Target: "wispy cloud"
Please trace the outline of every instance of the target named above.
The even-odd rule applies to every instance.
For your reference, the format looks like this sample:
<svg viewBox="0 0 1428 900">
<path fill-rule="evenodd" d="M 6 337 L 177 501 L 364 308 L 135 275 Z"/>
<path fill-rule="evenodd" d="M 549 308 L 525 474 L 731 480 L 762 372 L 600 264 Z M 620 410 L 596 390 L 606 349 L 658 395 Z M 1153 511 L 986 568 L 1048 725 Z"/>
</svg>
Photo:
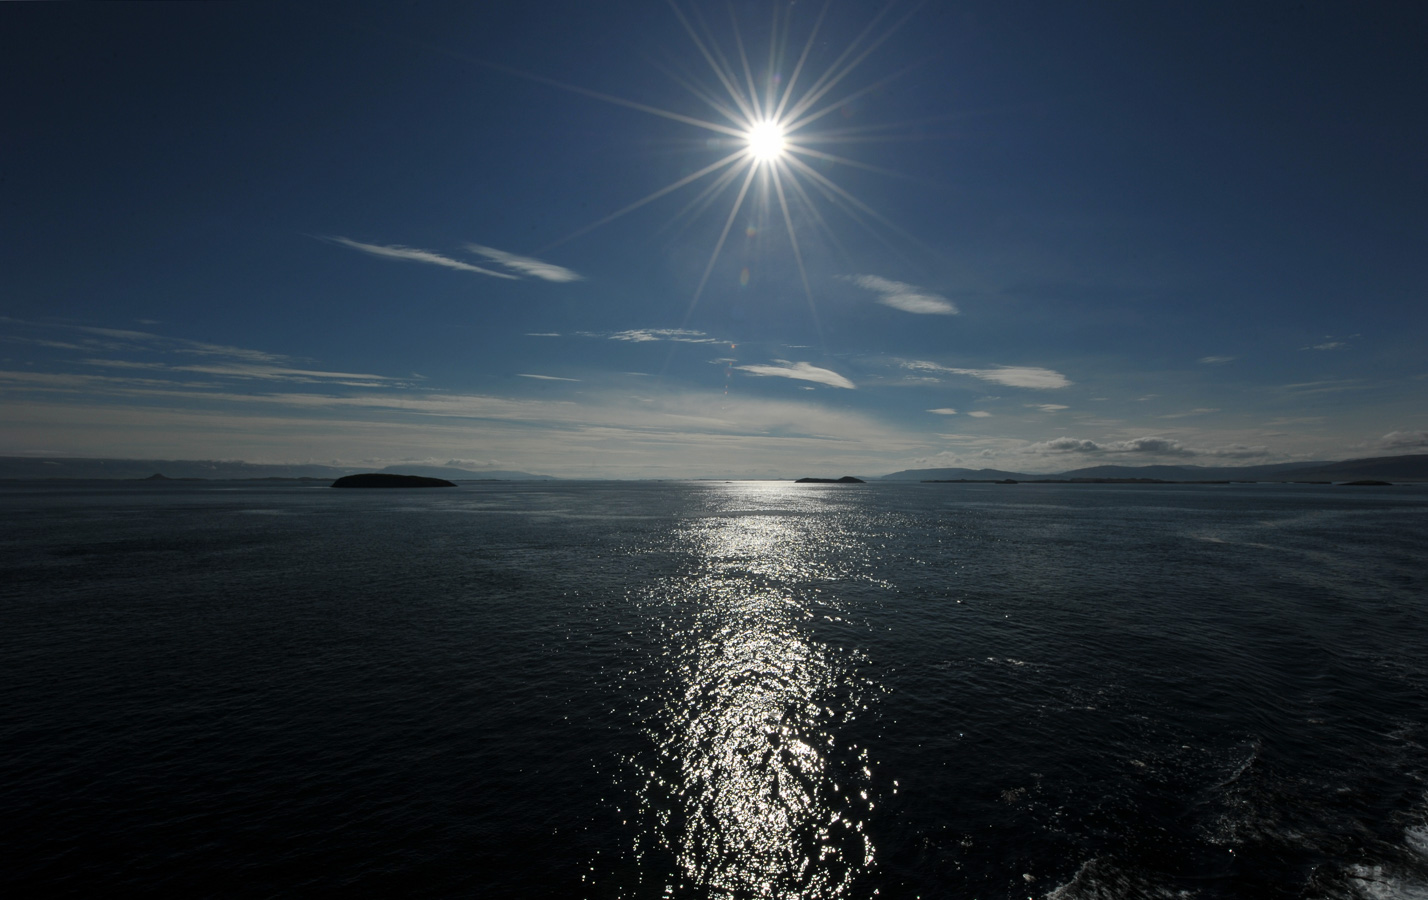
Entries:
<svg viewBox="0 0 1428 900">
<path fill-rule="evenodd" d="M 345 246 L 372 255 L 384 258 L 424 263 L 510 280 L 519 280 L 517 276 L 484 268 L 449 258 L 431 251 L 397 245 L 377 245 L 364 243 L 338 236 L 323 236 L 325 240 Z"/>
<path fill-rule="evenodd" d="M 1044 412 L 1053 412 L 1068 409 L 1068 406 L 1060 404 L 1043 403 L 1041 404 L 1024 404 L 1029 408 L 1033 408 L 1038 409 Z"/>
<path fill-rule="evenodd" d="M 545 333 L 525 333 L 525 336 L 535 337 L 556 338 L 563 336 L 559 333 L 547 332 Z"/>
<path fill-rule="evenodd" d="M 770 365 L 747 365 L 733 367 L 757 376 L 766 376 L 781 377 L 818 383 L 833 387 L 848 389 L 855 389 L 856 385 L 834 371 L 814 366 L 806 362 L 795 363 L 784 360 L 776 360 Z"/>
<path fill-rule="evenodd" d="M 990 412 L 979 410 L 967 413 L 968 416 L 979 418 L 984 418 L 993 416 Z"/>
<path fill-rule="evenodd" d="M 877 302 L 902 311 L 917 314 L 956 315 L 959 311 L 955 305 L 946 298 L 918 286 L 871 275 L 860 275 L 844 276 L 845 280 L 879 295 Z"/>
<path fill-rule="evenodd" d="M 334 372 L 296 368 L 287 366 L 245 362 L 178 365 L 132 360 L 98 359 L 84 359 L 81 364 L 104 368 L 139 369 L 155 371 L 193 373 L 235 378 L 314 383 L 329 381 L 350 386 L 395 386 L 407 384 L 406 380 L 367 373 Z"/>
<path fill-rule="evenodd" d="M 242 359 L 257 362 L 279 362 L 288 358 L 281 355 L 258 350 L 199 342 L 185 342 L 187 346 L 177 347 L 174 352 L 186 354 Z"/>
<path fill-rule="evenodd" d="M 957 414 L 957 410 L 952 408 L 938 408 L 926 410 L 928 412 L 940 415 L 953 415 Z"/>
<path fill-rule="evenodd" d="M 1416 431 L 1412 432 L 1396 431 L 1384 435 L 1377 444 L 1384 449 L 1423 449 L 1428 448 L 1428 431 Z"/>
<path fill-rule="evenodd" d="M 1236 359 L 1236 357 L 1230 356 L 1206 356 L 1199 359 L 1198 362 L 1204 364 L 1210 364 L 1210 365 L 1227 363 Z"/>
<path fill-rule="evenodd" d="M 539 374 L 517 373 L 517 377 L 550 381 L 575 382 L 579 383 L 580 379 L 545 375 Z"/>
<path fill-rule="evenodd" d="M 1056 389 L 1067 387 L 1073 383 L 1063 375 L 1053 370 L 1038 367 L 1020 366 L 1000 366 L 988 369 L 956 368 L 925 361 L 911 361 L 903 363 L 904 367 L 914 371 L 954 374 L 969 376 L 990 382 L 1014 387 Z"/>
<path fill-rule="evenodd" d="M 46 325 L 95 337 L 80 339 L 82 343 L 51 341 L 33 341 L 45 346 L 94 352 L 100 350 L 187 355 L 234 361 L 235 366 L 247 365 L 256 367 L 254 371 L 270 371 L 280 374 L 299 374 L 328 377 L 328 373 L 312 372 L 291 367 L 295 359 L 286 355 L 267 351 L 166 336 L 150 332 L 77 325 Z M 91 358 L 80 361 L 88 365 L 97 365 L 162 368 L 178 371 L 207 371 L 193 366 L 170 366 L 160 363 Z M 382 380 L 381 376 L 344 373 L 330 373 L 332 377 L 353 377 Z"/>
<path fill-rule="evenodd" d="M 1175 419 L 1203 415 L 1219 412 L 1219 408 L 1197 408 L 1192 410 L 1178 413 L 1161 415 L 1157 418 L 1166 419 Z"/>
<path fill-rule="evenodd" d="M 1360 390 L 1371 386 L 1356 379 L 1326 379 L 1319 381 L 1296 383 L 1279 386 L 1279 390 L 1299 395 L 1326 393 L 1333 393 L 1352 390 Z"/>
<path fill-rule="evenodd" d="M 666 329 L 635 329 L 606 334 L 596 333 L 582 333 L 583 336 L 598 337 L 627 342 L 643 342 L 666 341 L 701 344 L 710 343 L 723 343 L 717 339 L 697 330 L 664 328 Z"/>
<path fill-rule="evenodd" d="M 1347 346 L 1350 341 L 1360 338 L 1361 334 L 1353 334 L 1346 337 L 1341 337 L 1330 335 L 1325 335 L 1323 341 L 1319 343 L 1307 345 L 1299 349 L 1303 350 L 1314 350 L 1325 351 L 1338 349 Z"/>
<path fill-rule="evenodd" d="M 569 282 L 582 280 L 583 276 L 569 269 L 537 259 L 523 256 L 476 244 L 467 244 L 467 249 L 507 268 L 539 279 L 555 282 Z"/>
</svg>

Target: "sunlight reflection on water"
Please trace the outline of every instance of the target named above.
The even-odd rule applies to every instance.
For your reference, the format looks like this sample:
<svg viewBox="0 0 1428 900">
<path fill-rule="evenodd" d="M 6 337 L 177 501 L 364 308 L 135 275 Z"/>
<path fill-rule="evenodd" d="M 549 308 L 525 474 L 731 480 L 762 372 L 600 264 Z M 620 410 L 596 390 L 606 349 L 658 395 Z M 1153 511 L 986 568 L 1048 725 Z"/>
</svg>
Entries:
<svg viewBox="0 0 1428 900">
<path fill-rule="evenodd" d="M 698 560 L 694 573 L 664 585 L 659 600 L 685 613 L 672 643 L 668 693 L 656 720 L 648 727 L 658 758 L 643 787 L 641 801 L 656 823 L 654 839 L 672 856 L 684 888 L 715 896 L 775 898 L 846 896 L 855 879 L 874 862 L 874 847 L 863 829 L 870 809 L 867 751 L 845 744 L 839 734 L 861 706 L 865 688 L 856 677 L 853 654 L 815 640 L 809 632 L 818 585 L 843 576 L 829 551 L 848 537 L 817 495 L 791 493 L 789 486 L 731 485 L 713 498 L 714 506 L 737 510 L 688 523 L 678 542 Z M 771 503 L 783 514 L 768 514 Z"/>
</svg>

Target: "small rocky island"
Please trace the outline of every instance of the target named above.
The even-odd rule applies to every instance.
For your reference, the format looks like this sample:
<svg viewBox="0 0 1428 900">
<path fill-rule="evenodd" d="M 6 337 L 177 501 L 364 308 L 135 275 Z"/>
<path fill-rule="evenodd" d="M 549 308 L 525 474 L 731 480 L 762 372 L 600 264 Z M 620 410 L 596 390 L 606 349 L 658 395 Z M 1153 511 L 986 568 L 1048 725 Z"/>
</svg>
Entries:
<svg viewBox="0 0 1428 900">
<path fill-rule="evenodd" d="M 794 483 L 815 483 L 838 484 L 862 484 L 866 482 L 861 479 L 851 476 L 844 476 L 837 479 L 809 477 L 798 478 Z"/>
<path fill-rule="evenodd" d="M 383 473 L 365 473 L 340 477 L 331 484 L 332 488 L 416 488 L 439 487 L 457 487 L 455 483 L 439 478 Z"/>
</svg>

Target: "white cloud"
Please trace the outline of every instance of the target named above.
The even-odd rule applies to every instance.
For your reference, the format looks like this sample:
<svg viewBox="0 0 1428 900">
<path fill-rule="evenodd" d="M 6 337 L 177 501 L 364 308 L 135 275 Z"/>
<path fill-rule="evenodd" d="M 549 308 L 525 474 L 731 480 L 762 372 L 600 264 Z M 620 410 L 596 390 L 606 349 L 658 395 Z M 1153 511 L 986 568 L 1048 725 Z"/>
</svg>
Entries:
<svg viewBox="0 0 1428 900">
<path fill-rule="evenodd" d="M 979 410 L 967 413 L 967 415 L 973 417 L 982 418 L 991 417 L 991 413 L 984 411 Z"/>
<path fill-rule="evenodd" d="M 1237 357 L 1229 356 L 1204 356 L 1197 361 L 1203 364 L 1223 364 L 1235 360 Z"/>
<path fill-rule="evenodd" d="M 873 275 L 844 276 L 848 281 L 879 295 L 877 302 L 890 307 L 915 314 L 956 315 L 959 311 L 955 304 L 943 297 L 917 286 L 887 279 Z"/>
<path fill-rule="evenodd" d="M 1024 452 L 1035 454 L 1087 453 L 1138 454 L 1181 456 L 1192 456 L 1200 452 L 1185 447 L 1177 440 L 1151 436 L 1136 439 L 1101 443 L 1089 440 L 1064 437 L 1034 444 L 1024 448 Z"/>
<path fill-rule="evenodd" d="M 1301 348 L 1301 349 L 1326 350 L 1330 350 L 1339 348 L 1345 346 L 1345 342 L 1341 341 L 1330 341 L 1322 343 Z"/>
<path fill-rule="evenodd" d="M 806 362 L 793 363 L 783 360 L 775 360 L 775 365 L 747 365 L 733 367 L 754 375 L 781 377 L 820 383 L 828 386 L 847 389 L 855 389 L 856 385 L 834 371 L 814 366 Z"/>
<path fill-rule="evenodd" d="M 1175 419 L 1209 414 L 1219 412 L 1220 408 L 1196 408 L 1189 411 L 1158 416 L 1158 418 L 1165 419 Z"/>
<path fill-rule="evenodd" d="M 536 337 L 541 337 L 556 338 L 561 337 L 561 333 L 525 333 L 525 336 Z"/>
<path fill-rule="evenodd" d="M 950 408 L 937 408 L 926 410 L 928 412 L 940 415 L 956 415 L 958 410 Z"/>
<path fill-rule="evenodd" d="M 1053 412 L 1068 409 L 1068 406 L 1060 404 L 1043 403 L 1041 404 L 1024 404 L 1029 408 L 1039 409 L 1044 412 Z"/>
<path fill-rule="evenodd" d="M 1135 439 L 1103 442 L 1067 437 L 1063 437 L 1022 447 L 1021 453 L 1036 455 L 1055 455 L 1072 453 L 1184 457 L 1205 456 L 1236 459 L 1257 458 L 1271 455 L 1267 447 L 1236 444 L 1212 448 L 1197 448 L 1189 447 L 1174 439 L 1155 436 L 1146 436 Z"/>
<path fill-rule="evenodd" d="M 1409 432 L 1395 431 L 1384 435 L 1378 442 L 1379 446 L 1388 449 L 1428 448 L 1428 432 L 1423 431 Z"/>
<path fill-rule="evenodd" d="M 288 359 L 285 356 L 257 350 L 198 342 L 185 342 L 188 346 L 176 348 L 175 352 L 196 355 L 227 357 L 248 360 L 254 362 L 278 362 Z"/>
<path fill-rule="evenodd" d="M 323 239 L 376 256 L 392 259 L 419 262 L 511 280 L 519 280 L 517 276 L 491 270 L 448 258 L 434 252 L 397 245 L 388 246 L 368 244 L 337 236 L 328 236 Z"/>
<path fill-rule="evenodd" d="M 925 361 L 910 361 L 903 364 L 906 368 L 917 371 L 967 375 L 978 379 L 1008 386 L 1028 388 L 1059 389 L 1074 384 L 1062 374 L 1045 368 L 1024 366 L 1000 366 L 989 369 L 976 369 L 948 367 Z"/>
<path fill-rule="evenodd" d="M 469 250 L 509 269 L 544 280 L 555 282 L 568 282 L 582 280 L 582 276 L 572 270 L 536 259 L 515 254 L 476 244 L 466 244 Z"/>
<path fill-rule="evenodd" d="M 1061 437 L 1053 440 L 1033 444 L 1026 448 L 1024 452 L 1036 454 L 1047 453 L 1099 452 L 1102 448 L 1093 441 L 1066 437 Z"/>
<path fill-rule="evenodd" d="M 582 333 L 582 336 L 595 337 L 605 337 L 611 340 L 631 342 L 643 342 L 666 341 L 689 343 L 720 343 L 722 342 L 698 330 L 665 328 L 667 329 L 634 329 L 608 334 Z"/>
<path fill-rule="evenodd" d="M 537 374 L 517 373 L 517 377 L 541 380 L 553 381 L 574 382 L 578 383 L 581 379 L 576 379 L 564 377 L 552 376 Z"/>
<path fill-rule="evenodd" d="M 405 380 L 367 373 L 332 372 L 294 368 L 285 366 L 246 362 L 180 365 L 169 365 L 164 363 L 109 359 L 86 359 L 79 361 L 84 364 L 104 368 L 139 369 L 202 374 L 236 378 L 287 381 L 312 383 L 330 381 L 353 386 L 404 385 Z M 258 351 L 253 351 L 255 355 L 263 355 Z"/>
</svg>

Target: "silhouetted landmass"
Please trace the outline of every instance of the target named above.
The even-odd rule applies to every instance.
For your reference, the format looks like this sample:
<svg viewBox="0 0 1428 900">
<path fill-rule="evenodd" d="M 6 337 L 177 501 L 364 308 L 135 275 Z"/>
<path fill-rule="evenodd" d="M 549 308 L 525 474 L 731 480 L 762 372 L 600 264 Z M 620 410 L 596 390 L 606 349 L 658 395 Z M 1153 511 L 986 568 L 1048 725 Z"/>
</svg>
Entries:
<svg viewBox="0 0 1428 900">
<path fill-rule="evenodd" d="M 798 478 L 794 483 L 819 483 L 840 484 L 867 483 L 861 479 L 851 476 L 844 476 L 836 479 L 809 477 Z"/>
<path fill-rule="evenodd" d="M 408 488 L 457 487 L 455 483 L 439 478 L 389 473 L 362 473 L 342 477 L 333 482 L 331 487 L 338 488 Z"/>
<path fill-rule="evenodd" d="M 1391 486 L 1390 482 L 1368 479 L 1360 480 L 1345 482 L 1343 486 Z"/>
<path fill-rule="evenodd" d="M 449 466 L 394 465 L 383 468 L 381 472 L 398 472 L 406 474 L 415 474 L 457 481 L 511 481 L 556 480 L 552 476 L 538 475 L 519 471 L 505 470 L 473 470 L 460 467 Z"/>
<path fill-rule="evenodd" d="M 1330 462 L 1320 461 L 1227 467 L 1154 465 L 1150 466 L 1097 466 L 1056 473 L 1032 474 L 990 469 L 945 468 L 904 470 L 884 476 L 880 481 L 1003 482 L 1009 479 L 1021 482 L 1057 483 L 1134 483 L 1209 484 L 1239 482 L 1342 482 L 1352 480 L 1387 480 L 1400 483 L 1428 483 L 1428 453 Z"/>
<path fill-rule="evenodd" d="M 278 481 L 316 480 L 329 483 L 336 478 L 369 470 L 358 467 L 314 464 L 261 464 L 232 460 L 189 460 L 47 457 L 12 457 L 0 457 L 0 480 L 146 480 L 151 474 L 160 473 L 168 481 L 213 480 L 218 481 L 251 480 Z M 450 466 L 431 467 L 407 465 L 390 467 L 386 470 L 455 480 L 490 480 L 513 481 L 554 480 L 547 476 L 509 470 L 467 469 Z"/>
</svg>

